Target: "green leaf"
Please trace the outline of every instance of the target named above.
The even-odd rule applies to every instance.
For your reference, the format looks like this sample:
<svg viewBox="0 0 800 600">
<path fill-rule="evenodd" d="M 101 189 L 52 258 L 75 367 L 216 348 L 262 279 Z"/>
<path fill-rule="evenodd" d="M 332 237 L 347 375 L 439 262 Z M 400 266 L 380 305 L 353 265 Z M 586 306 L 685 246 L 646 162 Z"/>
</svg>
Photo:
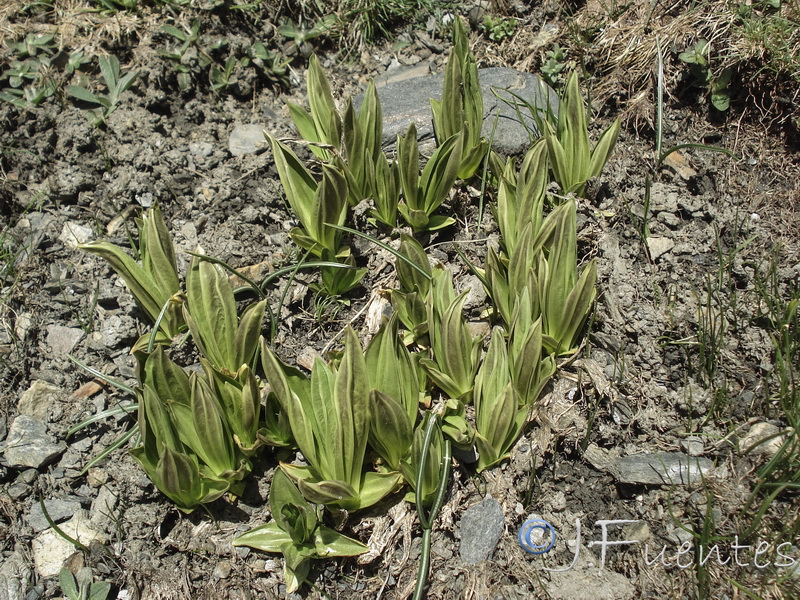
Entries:
<svg viewBox="0 0 800 600">
<path fill-rule="evenodd" d="M 71 572 L 66 568 L 62 568 L 59 573 L 59 584 L 60 584 L 62 593 L 66 595 L 71 600 L 79 600 L 78 589 L 74 578 Z"/>
<path fill-rule="evenodd" d="M 180 291 L 180 285 L 173 241 L 159 208 L 155 206 L 144 214 L 142 220 L 140 247 L 143 266 L 158 284 L 158 288 L 171 295 Z"/>
<path fill-rule="evenodd" d="M 618 118 L 603 133 L 600 139 L 592 152 L 590 169 L 588 174 L 589 178 L 598 176 L 608 160 L 617 140 L 621 124 Z"/>
<path fill-rule="evenodd" d="M 377 390 L 372 390 L 370 397 L 371 418 L 370 439 L 370 444 L 393 470 L 398 470 L 401 461 L 410 450 L 413 437 L 413 425 L 403 407 L 391 397 Z"/>
<path fill-rule="evenodd" d="M 298 482 L 298 486 L 304 497 L 310 501 L 318 504 L 331 505 L 337 506 L 343 509 L 352 511 L 357 510 L 360 506 L 358 494 L 357 490 L 345 481 L 338 480 L 312 481 L 301 478 Z"/>
<path fill-rule="evenodd" d="M 298 218 L 303 227 L 308 230 L 311 226 L 317 184 L 312 175 L 292 150 L 268 134 L 265 134 L 272 148 L 275 162 L 284 192 L 291 209 Z"/>
<path fill-rule="evenodd" d="M 285 562 L 284 567 L 284 574 L 286 581 L 287 594 L 292 594 L 306 581 L 310 567 L 309 555 L 311 551 L 309 549 L 291 544 L 286 544 L 283 549 L 284 558 Z"/>
<path fill-rule="evenodd" d="M 366 552 L 370 549 L 365 545 L 336 531 L 325 526 L 321 526 L 315 531 L 314 544 L 318 557 L 356 556 Z"/>
<path fill-rule="evenodd" d="M 363 509 L 372 506 L 397 489 L 401 482 L 401 474 L 393 472 L 386 473 L 380 472 L 368 471 L 363 474 L 359 495 L 359 509 Z"/>
<path fill-rule="evenodd" d="M 105 242 L 91 242 L 78 247 L 106 260 L 114 270 L 123 280 L 137 301 L 154 322 L 158 316 L 162 307 L 169 298 L 170 294 L 166 291 L 161 289 L 158 284 L 149 273 L 116 245 Z"/>
<path fill-rule="evenodd" d="M 266 378 L 279 402 L 283 411 L 288 417 L 293 435 L 301 452 L 310 464 L 319 464 L 319 460 L 312 425 L 312 418 L 306 412 L 302 398 L 310 398 L 310 383 L 304 375 L 295 369 L 291 369 L 282 363 L 262 339 L 260 343 L 261 347 L 261 361 Z"/>
<path fill-rule="evenodd" d="M 363 351 L 356 335 L 349 326 L 345 331 L 345 350 L 343 358 L 336 375 L 333 400 L 337 411 L 338 436 L 341 441 L 341 455 L 339 459 L 343 467 L 343 479 L 355 487 L 359 486 L 364 455 L 369 429 L 369 387 Z"/>
<path fill-rule="evenodd" d="M 316 56 L 312 55 L 309 60 L 309 67 L 307 73 L 307 91 L 311 114 L 315 124 L 317 132 L 321 134 L 321 141 L 338 149 L 340 148 L 342 129 L 341 121 L 336 111 L 329 84 Z"/>
<path fill-rule="evenodd" d="M 154 481 L 159 489 L 172 500 L 181 510 L 190 512 L 200 503 L 201 495 L 199 470 L 196 461 L 184 453 L 173 451 L 169 446 L 162 444 L 159 452 L 161 457 L 156 467 Z"/>
<path fill-rule="evenodd" d="M 292 543 L 292 538 L 288 533 L 279 527 L 275 521 L 259 526 L 233 539 L 233 546 L 246 546 L 266 552 L 275 553 L 283 553 L 282 548 L 286 545 Z"/>
<path fill-rule="evenodd" d="M 429 259 L 422 245 L 414 238 L 405 233 L 401 233 L 400 240 L 399 253 L 406 257 L 424 272 L 414 268 L 404 261 L 400 260 L 394 261 L 401 290 L 405 292 L 418 292 L 422 295 L 427 295 L 432 275 Z"/>
<path fill-rule="evenodd" d="M 365 353 L 365 360 L 370 388 L 388 396 L 403 409 L 412 427 L 418 411 L 421 386 L 410 354 L 398 335 L 398 317 L 394 314 L 372 339 Z M 374 401 L 372 397 L 370 401 L 374 409 Z"/>
<path fill-rule="evenodd" d="M 217 367 L 235 373 L 242 364 L 237 364 L 237 349 L 235 345 L 238 326 L 235 301 L 232 288 L 228 279 L 217 265 L 194 256 L 186 276 L 186 284 L 187 304 L 184 308 L 184 317 L 195 341 L 203 354 Z"/>
<path fill-rule="evenodd" d="M 438 147 L 426 164 L 419 181 L 419 193 L 422 197 L 417 199 L 419 206 L 411 208 L 418 208 L 422 210 L 429 216 L 439 207 L 448 196 L 457 176 L 461 156 L 460 134 L 457 134 L 449 138 Z"/>
<path fill-rule="evenodd" d="M 111 591 L 111 584 L 107 582 L 96 582 L 91 584 L 89 594 L 89 600 L 107 600 L 108 597 Z"/>
<path fill-rule="evenodd" d="M 67 85 L 65 89 L 69 95 L 79 100 L 102 106 L 108 106 L 109 104 L 107 100 L 96 95 L 82 87 L 73 85 Z"/>
<path fill-rule="evenodd" d="M 262 301 L 249 305 L 242 314 L 233 343 L 233 349 L 235 353 L 235 357 L 232 363 L 240 366 L 250 364 L 257 352 L 267 300 Z"/>
<path fill-rule="evenodd" d="M 100 57 L 99 64 L 102 76 L 109 90 L 111 90 L 115 88 L 119 78 L 120 66 L 118 59 L 112 55 L 107 57 Z"/>
<path fill-rule="evenodd" d="M 412 121 L 405 136 L 398 136 L 397 143 L 397 158 L 400 177 L 400 181 L 405 203 L 409 210 L 422 210 L 424 206 L 424 198 L 420 198 L 419 183 L 420 176 L 419 167 L 419 156 L 416 125 Z"/>
<path fill-rule="evenodd" d="M 231 436 L 225 424 L 224 418 L 213 392 L 204 378 L 193 374 L 190 378 L 192 389 L 192 420 L 199 439 L 201 443 L 199 447 L 193 448 L 206 465 L 210 467 L 214 474 L 220 476 L 231 470 L 235 469 Z"/>
</svg>

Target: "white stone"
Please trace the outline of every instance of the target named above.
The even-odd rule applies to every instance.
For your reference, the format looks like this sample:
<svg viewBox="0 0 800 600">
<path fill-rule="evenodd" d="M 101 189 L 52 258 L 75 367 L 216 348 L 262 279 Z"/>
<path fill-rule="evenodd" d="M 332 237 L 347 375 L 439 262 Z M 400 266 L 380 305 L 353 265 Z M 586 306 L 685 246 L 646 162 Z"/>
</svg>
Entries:
<svg viewBox="0 0 800 600">
<path fill-rule="evenodd" d="M 75 546 L 63 538 L 52 529 L 47 529 L 34 539 L 31 546 L 36 570 L 42 578 L 57 576 L 61 569 L 65 560 L 76 551 Z M 79 510 L 70 520 L 59 525 L 59 529 L 64 533 L 87 547 L 93 541 L 105 542 L 105 537 L 94 529 L 87 518 L 85 511 Z"/>
<path fill-rule="evenodd" d="M 76 249 L 81 244 L 87 243 L 95 237 L 94 233 L 91 227 L 72 222 L 66 222 L 63 227 L 58 239 L 67 247 L 71 249 Z"/>
</svg>

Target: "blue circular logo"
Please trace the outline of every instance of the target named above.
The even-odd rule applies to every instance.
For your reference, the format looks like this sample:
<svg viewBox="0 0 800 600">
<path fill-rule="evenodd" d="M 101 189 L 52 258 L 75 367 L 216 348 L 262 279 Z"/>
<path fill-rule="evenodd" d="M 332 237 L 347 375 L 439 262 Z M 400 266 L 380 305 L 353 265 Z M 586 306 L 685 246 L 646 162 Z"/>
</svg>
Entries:
<svg viewBox="0 0 800 600">
<path fill-rule="evenodd" d="M 556 540 L 556 532 L 550 523 L 544 520 L 538 519 L 529 519 L 523 523 L 518 532 L 518 539 L 519 543 L 524 550 L 531 554 L 540 555 L 549 551 L 554 547 Z M 534 530 L 541 530 L 541 538 L 538 542 L 532 539 Z"/>
</svg>

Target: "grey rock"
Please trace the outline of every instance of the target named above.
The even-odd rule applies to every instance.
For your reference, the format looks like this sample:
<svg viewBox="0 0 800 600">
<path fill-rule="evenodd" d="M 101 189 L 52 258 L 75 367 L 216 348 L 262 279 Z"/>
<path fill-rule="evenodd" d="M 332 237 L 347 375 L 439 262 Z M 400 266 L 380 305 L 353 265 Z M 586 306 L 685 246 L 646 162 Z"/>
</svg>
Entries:
<svg viewBox="0 0 800 600">
<path fill-rule="evenodd" d="M 64 223 L 63 227 L 58 239 L 68 248 L 75 249 L 81 244 L 87 243 L 95 237 L 94 232 L 91 227 L 73 222 L 69 221 Z"/>
<path fill-rule="evenodd" d="M 61 388 L 45 381 L 41 380 L 34 380 L 28 389 L 22 393 L 18 405 L 18 410 L 19 414 L 27 415 L 35 418 L 43 422 L 47 422 L 52 408 L 59 400 L 61 392 Z"/>
<path fill-rule="evenodd" d="M 5 460 L 11 468 L 21 468 L 26 467 L 39 468 L 52 462 L 62 454 L 66 448 L 65 442 L 57 441 L 47 433 L 46 426 L 42 421 L 26 415 L 19 415 L 15 419 L 10 428 L 4 448 Z"/>
<path fill-rule="evenodd" d="M 647 244 L 651 259 L 655 261 L 656 260 L 667 252 L 673 249 L 675 245 L 674 241 L 668 238 L 651 236 L 647 238 Z"/>
<path fill-rule="evenodd" d="M 71 352 L 84 335 L 84 332 L 80 329 L 67 327 L 59 325 L 51 325 L 47 327 L 47 343 L 50 347 L 53 354 L 57 357 L 62 357 Z"/>
<path fill-rule="evenodd" d="M 119 498 L 108 486 L 102 486 L 99 490 L 97 496 L 92 503 L 90 511 L 90 521 L 94 524 L 102 527 L 111 522 L 114 517 L 114 511 L 117 505 Z"/>
<path fill-rule="evenodd" d="M 28 561 L 18 552 L 14 551 L 10 555 L 6 557 L 0 566 L 0 600 L 23 600 L 28 589 L 32 574 Z"/>
<path fill-rule="evenodd" d="M 520 96 L 540 110 L 550 107 L 554 114 L 558 114 L 558 98 L 555 92 L 535 75 L 503 67 L 478 69 L 484 104 L 484 118 L 482 132 L 486 139 L 491 138 L 497 115 L 497 124 L 493 139 L 493 149 L 507 155 L 523 153 L 530 143 L 528 131 L 518 120 L 516 110 L 494 94 L 510 102 L 516 101 L 510 92 Z M 392 81 L 382 86 L 378 85 L 378 94 L 381 101 L 384 120 L 383 141 L 385 145 L 394 142 L 398 134 L 404 134 L 412 122 L 416 124 L 419 140 L 431 139 L 434 135 L 430 105 L 430 98 L 440 99 L 445 75 L 435 74 Z M 526 108 L 521 109 L 526 126 L 535 133 L 536 125 Z M 354 107 L 359 108 L 364 95 L 354 98 Z"/>
<path fill-rule="evenodd" d="M 265 150 L 267 143 L 264 133 L 265 126 L 258 124 L 245 124 L 235 126 L 229 137 L 229 150 L 232 155 L 239 157 L 249 154 L 253 154 Z"/>
<path fill-rule="evenodd" d="M 8 496 L 13 500 L 17 501 L 29 496 L 32 491 L 32 487 L 24 482 L 17 481 L 10 484 L 7 489 Z"/>
<path fill-rule="evenodd" d="M 487 295 L 486 291 L 482 283 L 478 277 L 474 275 L 466 275 L 462 280 L 461 292 L 468 290 L 464 305 L 465 310 L 483 306 L 486 301 Z"/>
<path fill-rule="evenodd" d="M 639 454 L 618 458 L 615 465 L 620 481 L 626 483 L 652 485 L 672 484 L 681 485 L 697 484 L 702 482 L 702 478 L 713 468 L 713 464 L 710 460 L 699 457 L 690 457 L 684 454 L 676 452 L 663 452 L 651 454 Z"/>
<path fill-rule="evenodd" d="M 502 510 L 498 502 L 488 495 L 484 500 L 468 508 L 463 515 L 460 526 L 461 539 L 460 548 L 460 554 L 463 561 L 469 565 L 476 564 L 490 557 L 504 530 L 505 521 Z"/>
<path fill-rule="evenodd" d="M 701 456 L 704 451 L 704 445 L 702 440 L 695 435 L 680 442 L 681 447 L 688 455 L 693 456 Z"/>
<path fill-rule="evenodd" d="M 44 501 L 45 508 L 52 521 L 56 523 L 62 522 L 73 516 L 81 507 L 79 502 L 72 500 L 50 499 Z M 38 502 L 34 502 L 26 516 L 26 520 L 36 533 L 46 530 L 50 526 Z"/>
</svg>

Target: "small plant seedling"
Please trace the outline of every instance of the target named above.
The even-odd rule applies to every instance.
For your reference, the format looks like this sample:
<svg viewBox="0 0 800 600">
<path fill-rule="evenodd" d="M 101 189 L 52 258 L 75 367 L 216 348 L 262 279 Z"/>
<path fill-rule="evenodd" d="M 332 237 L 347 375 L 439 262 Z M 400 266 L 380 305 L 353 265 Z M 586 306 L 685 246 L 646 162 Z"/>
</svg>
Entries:
<svg viewBox="0 0 800 600">
<path fill-rule="evenodd" d="M 500 42 L 507 38 L 512 37 L 517 28 L 517 22 L 514 18 L 509 18 L 486 16 L 483 23 L 483 28 L 490 40 L 496 42 Z"/>
<path fill-rule="evenodd" d="M 269 500 L 272 521 L 248 531 L 234 540 L 234 546 L 248 546 L 264 552 L 281 553 L 284 557 L 284 574 L 288 593 L 294 593 L 306 580 L 309 572 L 311 559 L 342 556 L 356 556 L 367 551 L 368 547 L 322 524 L 316 507 L 307 502 L 294 483 L 282 470 L 278 468 L 271 482 Z"/>
<path fill-rule="evenodd" d="M 68 600 L 107 600 L 111 591 L 111 584 L 107 582 L 94 582 L 92 572 L 89 567 L 84 567 L 79 570 L 75 576 L 66 568 L 62 568 L 59 574 L 59 582 L 62 592 Z"/>
<path fill-rule="evenodd" d="M 543 63 L 540 69 L 544 77 L 551 86 L 557 87 L 561 81 L 562 73 L 567 66 L 566 54 L 557 42 L 551 50 L 545 52 L 546 59 Z"/>
<path fill-rule="evenodd" d="M 108 92 L 104 95 L 98 95 L 81 86 L 71 85 L 66 86 L 67 93 L 76 99 L 100 107 L 91 112 L 90 120 L 94 126 L 102 126 L 116 109 L 119 103 L 121 95 L 130 88 L 138 75 L 138 71 L 127 72 L 124 76 L 121 72 L 119 60 L 114 55 L 107 57 L 101 57 L 99 61 L 101 73 Z"/>
</svg>

